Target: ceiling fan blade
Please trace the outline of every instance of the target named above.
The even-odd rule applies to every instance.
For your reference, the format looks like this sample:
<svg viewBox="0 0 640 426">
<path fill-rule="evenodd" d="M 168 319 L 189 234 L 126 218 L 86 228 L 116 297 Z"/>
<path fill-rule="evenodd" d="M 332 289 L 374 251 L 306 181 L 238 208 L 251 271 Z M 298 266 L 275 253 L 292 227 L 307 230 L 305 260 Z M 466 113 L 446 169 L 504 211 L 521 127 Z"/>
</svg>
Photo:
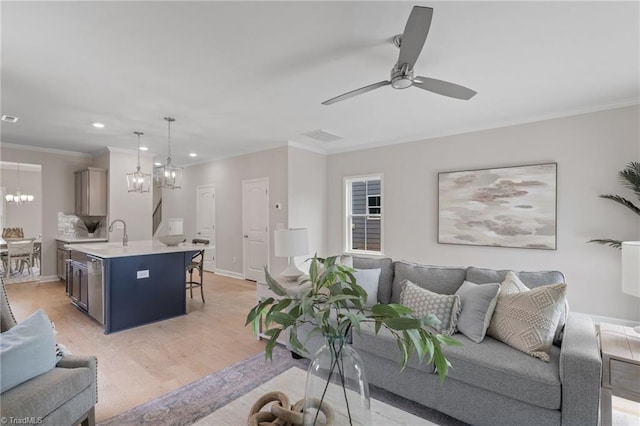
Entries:
<svg viewBox="0 0 640 426">
<path fill-rule="evenodd" d="M 420 54 L 426 40 L 432 20 L 433 9 L 428 7 L 414 6 L 408 19 L 401 41 L 398 61 L 398 65 L 409 64 L 409 68 L 413 68 Z"/>
<path fill-rule="evenodd" d="M 477 92 L 468 88 L 449 82 L 436 79 L 418 76 L 413 80 L 413 86 L 442 95 L 458 99 L 468 100 L 475 96 Z"/>
<path fill-rule="evenodd" d="M 329 105 L 363 94 L 368 92 L 391 84 L 391 82 L 387 80 L 379 82 L 354 90 L 335 97 L 321 103 L 324 105 Z"/>
</svg>

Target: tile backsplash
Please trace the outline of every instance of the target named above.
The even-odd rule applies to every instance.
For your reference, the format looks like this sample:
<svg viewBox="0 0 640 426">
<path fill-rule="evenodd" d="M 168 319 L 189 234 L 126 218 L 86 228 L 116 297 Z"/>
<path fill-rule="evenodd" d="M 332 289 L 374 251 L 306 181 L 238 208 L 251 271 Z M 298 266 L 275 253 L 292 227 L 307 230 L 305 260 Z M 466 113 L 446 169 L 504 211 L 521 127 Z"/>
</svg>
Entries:
<svg viewBox="0 0 640 426">
<path fill-rule="evenodd" d="M 61 212 L 58 212 L 58 237 L 87 237 L 87 230 L 80 226 L 83 220 L 94 222 L 99 221 L 102 223 L 101 227 L 95 232 L 95 236 L 102 237 L 106 235 L 106 217 L 91 216 L 91 217 L 78 216 Z"/>
</svg>

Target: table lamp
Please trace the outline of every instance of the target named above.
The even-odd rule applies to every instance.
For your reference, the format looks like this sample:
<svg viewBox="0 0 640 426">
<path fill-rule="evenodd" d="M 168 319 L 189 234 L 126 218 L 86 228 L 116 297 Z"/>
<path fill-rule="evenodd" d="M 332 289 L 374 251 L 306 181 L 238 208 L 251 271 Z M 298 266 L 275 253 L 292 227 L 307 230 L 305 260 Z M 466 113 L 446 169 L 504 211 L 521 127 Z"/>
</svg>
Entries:
<svg viewBox="0 0 640 426">
<path fill-rule="evenodd" d="M 306 228 L 298 228 L 294 229 L 277 229 L 274 233 L 274 242 L 275 256 L 282 257 L 289 257 L 288 267 L 280 273 L 280 276 L 287 281 L 295 281 L 304 273 L 297 268 L 294 259 L 295 256 L 300 256 L 308 254 L 308 234 Z"/>
<path fill-rule="evenodd" d="M 640 241 L 631 241 L 627 242 L 622 242 L 622 291 L 627 294 L 640 298 Z M 640 325 L 633 328 L 638 333 L 640 333 Z"/>
</svg>

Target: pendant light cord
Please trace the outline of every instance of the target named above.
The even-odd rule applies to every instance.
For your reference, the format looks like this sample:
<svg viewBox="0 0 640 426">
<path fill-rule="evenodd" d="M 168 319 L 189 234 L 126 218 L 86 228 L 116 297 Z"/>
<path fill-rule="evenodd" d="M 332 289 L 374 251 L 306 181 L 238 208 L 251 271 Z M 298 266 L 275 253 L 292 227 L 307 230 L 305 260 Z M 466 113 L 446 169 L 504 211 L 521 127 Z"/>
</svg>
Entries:
<svg viewBox="0 0 640 426">
<path fill-rule="evenodd" d="M 171 117 L 166 117 L 163 119 L 167 120 L 168 124 L 168 148 L 167 165 L 171 166 L 171 122 L 175 121 L 175 119 Z"/>
<path fill-rule="evenodd" d="M 140 158 L 140 136 L 144 134 L 143 132 L 134 131 L 136 132 L 132 132 L 137 135 L 138 139 L 138 143 L 137 162 L 137 169 L 138 173 L 141 169 Z"/>
</svg>

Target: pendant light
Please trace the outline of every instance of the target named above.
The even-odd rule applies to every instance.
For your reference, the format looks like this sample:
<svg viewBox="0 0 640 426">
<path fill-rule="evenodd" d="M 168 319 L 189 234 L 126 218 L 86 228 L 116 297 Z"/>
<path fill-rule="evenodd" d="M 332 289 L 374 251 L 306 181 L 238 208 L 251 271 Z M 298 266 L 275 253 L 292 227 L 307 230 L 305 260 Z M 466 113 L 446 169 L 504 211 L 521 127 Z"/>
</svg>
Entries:
<svg viewBox="0 0 640 426">
<path fill-rule="evenodd" d="M 22 194 L 20 190 L 20 163 L 17 163 L 17 190 L 15 194 L 8 194 L 5 196 L 5 200 L 10 203 L 15 203 L 13 204 L 19 205 L 25 203 L 34 201 L 34 196 L 30 194 Z"/>
<path fill-rule="evenodd" d="M 162 188 L 173 189 L 177 189 L 181 188 L 182 176 L 183 171 L 181 167 L 177 167 L 172 164 L 171 153 L 171 123 L 175 121 L 175 119 L 171 117 L 167 117 L 163 118 L 168 122 L 168 152 L 166 164 L 160 166 L 155 169 L 155 176 L 159 186 Z"/>
<path fill-rule="evenodd" d="M 150 174 L 143 173 L 141 170 L 140 157 L 140 136 L 144 134 L 144 133 L 136 131 L 132 133 L 137 134 L 138 140 L 137 167 L 136 171 L 132 173 L 129 173 L 126 175 L 127 179 L 128 192 L 144 193 L 150 191 L 151 178 Z"/>
</svg>

